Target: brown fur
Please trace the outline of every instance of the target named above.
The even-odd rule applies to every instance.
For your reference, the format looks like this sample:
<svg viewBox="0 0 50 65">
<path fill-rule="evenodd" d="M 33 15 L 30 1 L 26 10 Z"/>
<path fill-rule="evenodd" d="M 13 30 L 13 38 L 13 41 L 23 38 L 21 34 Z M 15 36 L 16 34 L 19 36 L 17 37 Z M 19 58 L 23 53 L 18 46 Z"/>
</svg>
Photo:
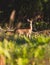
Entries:
<svg viewBox="0 0 50 65">
<path fill-rule="evenodd" d="M 25 36 L 30 37 L 32 32 L 32 20 L 27 19 L 29 20 L 26 21 L 30 22 L 30 28 L 26 29 L 18 29 L 14 32 L 17 33 L 18 33 L 19 37 L 21 35 L 27 35 Z"/>
</svg>

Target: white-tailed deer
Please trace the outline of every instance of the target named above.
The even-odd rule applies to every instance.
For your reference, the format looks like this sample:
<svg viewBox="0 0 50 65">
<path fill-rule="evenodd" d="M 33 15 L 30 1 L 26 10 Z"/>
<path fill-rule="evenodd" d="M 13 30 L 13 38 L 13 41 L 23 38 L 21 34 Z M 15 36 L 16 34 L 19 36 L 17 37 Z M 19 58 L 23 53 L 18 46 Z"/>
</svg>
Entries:
<svg viewBox="0 0 50 65">
<path fill-rule="evenodd" d="M 32 25 L 33 19 L 29 20 L 28 18 L 27 20 L 29 23 L 30 21 L 30 28 L 26 29 L 16 29 L 15 33 L 18 33 L 19 37 L 21 35 L 27 35 L 25 36 L 30 37 L 32 32 Z"/>
<path fill-rule="evenodd" d="M 14 19 L 15 21 L 15 16 L 16 10 L 14 10 L 11 12 L 9 24 L 9 28 L 13 27 Z"/>
</svg>

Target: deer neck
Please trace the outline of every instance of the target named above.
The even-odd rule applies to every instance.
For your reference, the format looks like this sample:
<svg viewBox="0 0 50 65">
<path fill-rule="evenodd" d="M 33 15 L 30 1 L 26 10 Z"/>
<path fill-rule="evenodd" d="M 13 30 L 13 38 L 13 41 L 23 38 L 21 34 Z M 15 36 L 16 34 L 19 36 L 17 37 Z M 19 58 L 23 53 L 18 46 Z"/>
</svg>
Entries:
<svg viewBox="0 0 50 65">
<path fill-rule="evenodd" d="M 30 23 L 30 28 L 32 32 L 32 20 Z"/>
</svg>

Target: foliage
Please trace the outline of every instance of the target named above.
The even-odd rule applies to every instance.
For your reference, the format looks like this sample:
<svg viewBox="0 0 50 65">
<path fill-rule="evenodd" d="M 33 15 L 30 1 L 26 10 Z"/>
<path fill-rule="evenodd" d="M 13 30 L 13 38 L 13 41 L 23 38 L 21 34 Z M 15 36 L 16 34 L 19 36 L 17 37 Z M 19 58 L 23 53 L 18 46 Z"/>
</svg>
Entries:
<svg viewBox="0 0 50 65">
<path fill-rule="evenodd" d="M 33 25 L 33 30 L 38 31 L 39 29 L 39 31 L 42 30 L 50 29 L 50 24 L 48 22 L 40 21 L 36 21 Z M 36 29 L 37 30 L 35 30 L 35 29 Z"/>
<path fill-rule="evenodd" d="M 0 56 L 3 55 L 6 59 L 6 65 L 46 65 L 46 64 L 50 65 L 49 63 L 50 59 L 50 46 L 49 48 L 50 44 L 50 37 L 46 35 L 47 36 L 41 35 L 39 34 L 38 36 L 33 34 L 31 38 L 29 40 L 29 38 L 25 36 L 20 36 L 19 38 L 19 36 L 15 34 L 16 35 L 12 34 L 11 36 L 9 32 L 5 34 L 4 32 L 0 32 Z M 20 21 L 21 23 L 21 21 L 24 22 L 26 21 L 27 23 L 26 19 L 29 18 L 34 18 L 32 19 L 36 18 L 37 15 L 41 15 L 42 17 L 40 21 L 35 20 L 35 24 L 33 21 L 34 25 L 33 23 L 33 30 L 35 27 L 36 30 L 35 31 L 39 30 L 48 29 L 50 28 L 50 23 L 49 25 L 50 17 L 50 9 L 49 11 L 50 7 L 50 1 L 48 0 L 19 0 L 21 1 L 17 0 L 13 0 L 9 1 L 11 0 L 7 0 L 3 1 L 3 0 L 1 1 L 1 5 L 0 9 L 1 7 L 0 14 L 0 26 L 4 28 L 8 28 L 9 26 L 8 22 L 9 23 L 12 21 L 9 21 L 11 11 L 15 9 L 16 11 L 16 17 L 13 23 L 12 24 L 14 25 L 13 28 L 15 25 L 14 24 Z M 23 27 L 23 29 L 25 25 L 28 26 L 26 25 L 28 24 L 24 24 Z M 45 22 L 43 21 L 47 21 L 47 23 Z"/>
<path fill-rule="evenodd" d="M 9 1 L 11 0 L 7 1 L 5 0 L 5 1 L 2 0 L 1 3 L 1 5 L 0 9 L 1 7 L 0 14 L 0 22 L 3 24 L 0 24 L 2 27 L 5 26 L 6 26 L 5 23 L 5 21 L 7 25 L 10 26 L 7 24 L 9 20 L 10 23 L 9 19 L 10 17 L 10 15 L 13 9 L 14 10 L 15 8 L 16 12 L 16 18 L 14 22 L 15 23 L 20 22 L 18 21 L 22 21 L 22 22 L 26 20 L 28 18 L 34 18 L 39 14 L 43 16 L 42 20 L 43 18 L 45 22 L 46 20 L 47 22 L 50 21 L 50 9 L 49 11 L 50 7 L 50 1 L 48 0 L 19 0 L 15 1 L 17 0 L 13 0 Z M 4 2 L 4 5 L 3 3 Z M 15 26 L 15 25 L 14 24 L 14 26 Z"/>
<path fill-rule="evenodd" d="M 32 36 L 31 39 L 28 38 L 24 36 L 19 37 L 15 35 L 15 37 L 13 37 L 14 40 L 13 40 L 10 38 L 10 40 L 6 39 L 5 37 L 3 41 L 0 41 L 0 55 L 4 55 L 6 59 L 6 65 L 29 65 L 30 64 L 30 65 L 34 65 L 36 64 L 39 65 L 40 62 L 40 59 L 42 61 L 43 58 L 44 58 L 46 53 L 47 53 L 47 50 L 46 49 L 49 43 L 50 43 L 50 37 L 47 37 L 47 36 L 46 37 L 44 35 L 40 35 L 36 37 L 35 36 Z M 24 40 L 25 42 L 22 42 Z M 50 55 L 49 56 L 48 58 L 50 57 Z M 50 51 L 48 50 L 48 52 Z M 49 55 L 50 53 L 48 53 Z M 16 42 L 19 41 L 19 42 Z M 39 61 L 38 60 L 39 59 Z M 14 38 L 15 38 L 15 39 Z M 48 56 L 48 55 L 47 55 Z M 39 62 L 39 63 L 38 63 Z"/>
</svg>

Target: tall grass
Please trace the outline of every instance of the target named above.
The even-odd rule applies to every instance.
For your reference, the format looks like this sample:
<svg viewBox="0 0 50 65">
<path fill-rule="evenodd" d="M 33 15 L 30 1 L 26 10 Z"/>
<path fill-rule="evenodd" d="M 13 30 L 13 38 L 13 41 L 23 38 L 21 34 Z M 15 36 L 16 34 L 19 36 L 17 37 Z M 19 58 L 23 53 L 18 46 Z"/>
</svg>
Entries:
<svg viewBox="0 0 50 65">
<path fill-rule="evenodd" d="M 19 37 L 17 35 L 11 36 L 8 39 L 6 37 L 3 40 L 0 41 L 0 55 L 3 55 L 6 58 L 6 65 L 45 65 L 46 62 L 44 63 L 44 60 L 47 60 L 45 59 L 46 55 L 48 58 L 46 58 L 50 60 L 50 53 L 49 52 L 50 50 L 49 50 L 50 49 L 49 46 L 50 45 L 50 37 L 47 36 L 45 37 L 44 35 L 40 35 L 36 37 L 32 35 L 32 36 L 30 40 L 29 38 L 26 37 L 26 36 L 21 36 L 21 37 Z M 46 53 L 48 53 L 48 55 Z M 48 51 L 47 51 L 48 50 Z M 41 62 L 42 61 L 42 62 Z M 40 62 L 41 62 L 41 63 Z"/>
</svg>

